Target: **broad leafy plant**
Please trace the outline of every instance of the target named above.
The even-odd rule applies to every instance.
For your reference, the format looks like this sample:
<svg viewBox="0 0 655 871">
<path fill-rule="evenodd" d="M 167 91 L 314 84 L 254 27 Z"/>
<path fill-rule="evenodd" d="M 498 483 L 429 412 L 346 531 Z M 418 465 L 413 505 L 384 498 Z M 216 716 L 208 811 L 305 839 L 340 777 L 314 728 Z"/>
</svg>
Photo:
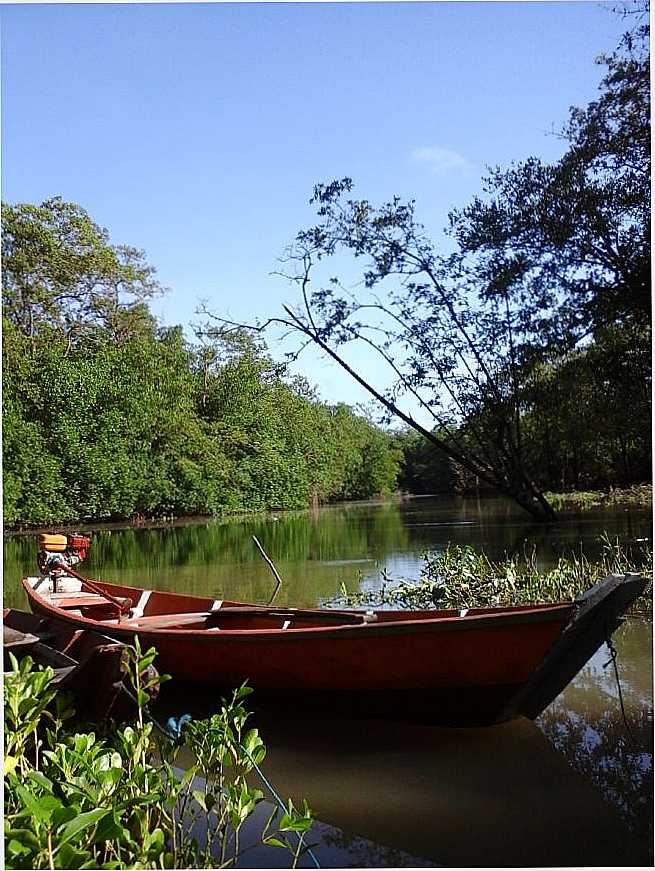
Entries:
<svg viewBox="0 0 655 871">
<path fill-rule="evenodd" d="M 257 730 L 244 728 L 249 715 L 242 702 L 251 690 L 241 686 L 211 719 L 189 722 L 181 735 L 197 761 L 184 771 L 176 763 L 180 740 L 174 740 L 148 715 L 148 692 L 159 681 L 146 671 L 156 657 L 154 649 L 143 652 L 138 644 L 129 650 L 131 683 L 136 707 L 134 724 L 108 728 L 104 734 L 70 728 L 74 713 L 67 695 L 52 688 L 53 669 L 36 667 L 29 656 L 20 663 L 12 659 L 12 671 L 5 676 L 5 864 L 8 869 L 233 867 L 241 852 L 240 832 L 263 796 L 262 791 L 249 786 L 249 777 L 265 756 L 265 748 Z M 288 850 L 292 866 L 308 848 L 303 840 L 313 820 L 306 803 L 300 813 L 290 801 L 281 815 L 275 809 L 260 837 L 265 843 Z"/>
</svg>

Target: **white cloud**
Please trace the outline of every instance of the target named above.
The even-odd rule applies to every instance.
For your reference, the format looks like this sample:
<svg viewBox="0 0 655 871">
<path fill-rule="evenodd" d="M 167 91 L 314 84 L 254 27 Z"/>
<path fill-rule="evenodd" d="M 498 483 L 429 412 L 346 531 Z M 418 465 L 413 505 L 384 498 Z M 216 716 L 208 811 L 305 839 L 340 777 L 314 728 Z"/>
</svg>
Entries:
<svg viewBox="0 0 655 871">
<path fill-rule="evenodd" d="M 473 168 L 473 165 L 465 156 L 454 150 L 435 146 L 415 148 L 410 155 L 413 161 L 422 163 L 427 166 L 432 174 L 437 175 L 442 175 L 447 173 L 458 172 L 466 173 Z"/>
</svg>

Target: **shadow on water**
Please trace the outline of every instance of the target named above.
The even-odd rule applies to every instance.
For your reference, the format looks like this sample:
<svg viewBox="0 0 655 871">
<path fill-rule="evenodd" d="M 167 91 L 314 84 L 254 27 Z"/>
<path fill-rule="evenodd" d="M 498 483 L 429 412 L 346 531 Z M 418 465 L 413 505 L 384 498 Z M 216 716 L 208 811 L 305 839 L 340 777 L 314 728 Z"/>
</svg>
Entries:
<svg viewBox="0 0 655 871">
<path fill-rule="evenodd" d="M 335 826 L 315 819 L 305 843 L 312 850 L 313 858 L 307 853 L 299 857 L 298 868 L 315 868 L 314 858 L 321 868 L 369 868 L 434 867 L 440 864 L 414 855 L 406 851 L 376 843 L 362 836 L 348 834 Z M 240 833 L 240 853 L 234 867 L 262 869 L 289 868 L 291 859 L 287 851 L 262 843 L 261 834 L 276 806 L 271 800 L 264 799 L 260 802 L 244 825 Z M 201 821 L 191 825 L 191 832 L 203 849 L 206 844 L 206 832 Z M 202 778 L 195 776 L 192 788 L 204 791 L 205 785 Z M 253 779 L 252 787 L 262 788 L 262 782 Z M 295 848 L 296 842 L 294 836 L 290 836 L 290 842 Z M 214 855 L 219 858 L 217 849 Z"/>
<path fill-rule="evenodd" d="M 263 767 L 279 793 L 299 801 L 306 796 L 320 824 L 312 835 L 320 861 L 330 867 L 381 867 L 437 865 L 487 867 L 581 865 L 618 866 L 650 864 L 651 855 L 594 786 L 572 769 L 561 754 L 555 750 L 534 723 L 522 720 L 483 729 L 448 729 L 369 720 L 354 722 L 308 717 L 300 713 L 258 711 L 257 722 L 269 751 Z M 248 867 L 268 867 L 269 854 L 250 850 Z"/>
<path fill-rule="evenodd" d="M 653 785 L 652 626 L 643 620 L 629 620 L 615 635 L 625 708 L 633 743 L 626 732 L 612 671 L 603 668 L 608 653 L 602 649 L 535 723 L 523 719 L 484 729 L 448 729 L 402 722 L 402 711 L 397 722 L 312 715 L 303 708 L 301 695 L 293 705 L 257 705 L 254 720 L 268 748 L 264 770 L 282 795 L 307 799 L 320 823 L 314 835 L 320 860 L 329 867 L 478 866 L 652 866 L 652 831 Z M 162 715 L 187 711 L 202 717 L 217 703 L 208 692 L 194 696 L 168 683 L 162 698 Z M 262 848 L 253 848 L 248 855 L 252 867 L 268 867 L 273 858 Z"/>
</svg>

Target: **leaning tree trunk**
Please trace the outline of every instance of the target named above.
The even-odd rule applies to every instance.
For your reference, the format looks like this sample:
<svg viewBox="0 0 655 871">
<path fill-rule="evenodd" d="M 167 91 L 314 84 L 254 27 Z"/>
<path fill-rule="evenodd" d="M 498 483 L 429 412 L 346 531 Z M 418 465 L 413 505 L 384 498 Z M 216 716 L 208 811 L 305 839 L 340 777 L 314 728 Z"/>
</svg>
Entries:
<svg viewBox="0 0 655 871">
<path fill-rule="evenodd" d="M 302 332 L 332 358 L 393 415 L 421 434 L 429 441 L 481 480 L 495 488 L 515 502 L 536 520 L 548 523 L 556 518 L 555 512 L 535 483 L 531 480 L 515 457 L 511 476 L 507 477 L 507 471 L 502 469 L 493 470 L 481 469 L 477 463 L 464 453 L 458 450 L 418 423 L 377 390 L 343 360 L 323 339 L 318 333 L 301 322 L 289 308 L 284 308 L 293 320 L 287 325 L 294 327 Z"/>
<path fill-rule="evenodd" d="M 526 487 L 524 483 L 518 484 L 501 485 L 499 488 L 502 492 L 514 501 L 534 518 L 541 521 L 552 521 L 556 519 L 556 513 L 541 491 L 532 482 Z"/>
</svg>

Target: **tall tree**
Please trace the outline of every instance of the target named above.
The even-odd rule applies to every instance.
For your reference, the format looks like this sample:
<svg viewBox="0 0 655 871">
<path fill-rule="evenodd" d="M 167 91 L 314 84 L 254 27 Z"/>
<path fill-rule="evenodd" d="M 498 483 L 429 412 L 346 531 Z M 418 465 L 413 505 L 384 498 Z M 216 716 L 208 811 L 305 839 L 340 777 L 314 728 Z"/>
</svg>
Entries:
<svg viewBox="0 0 655 871">
<path fill-rule="evenodd" d="M 289 250 L 287 276 L 300 287 L 301 304 L 284 308 L 284 315 L 270 320 L 297 331 L 339 363 L 394 416 L 415 429 L 463 468 L 509 496 L 536 518 L 553 518 L 553 511 L 540 489 L 540 469 L 526 443 L 523 421 L 531 400 L 527 390 L 533 368 L 545 359 L 557 365 L 565 353 L 613 326 L 629 329 L 643 338 L 650 317 L 649 228 L 650 126 L 646 32 L 643 27 L 624 40 L 621 50 L 601 60 L 607 67 L 598 98 L 583 109 L 573 109 L 562 135 L 568 145 L 562 159 L 550 165 L 533 157 L 506 170 L 491 170 L 484 195 L 451 216 L 450 230 L 458 247 L 452 255 L 441 255 L 415 218 L 415 204 L 396 197 L 376 208 L 366 199 L 351 199 L 352 181 L 348 178 L 316 186 L 311 202 L 317 207 L 318 224 L 300 232 Z M 349 364 L 344 346 L 355 342 L 365 345 L 386 365 L 389 378 L 369 377 Z M 341 279 L 326 272 L 326 262 L 344 263 L 344 254 L 365 262 L 360 272 L 366 292 L 350 293 Z M 411 406 L 430 416 L 432 425 L 420 425 Z"/>
<path fill-rule="evenodd" d="M 95 224 L 81 206 L 54 197 L 38 205 L 2 203 L 2 290 L 4 315 L 33 341 L 40 332 L 51 331 L 64 338 L 70 347 L 81 338 L 99 330 L 108 332 L 117 340 L 123 340 L 141 332 L 154 329 L 154 319 L 143 302 L 163 290 L 155 276 L 155 269 L 146 263 L 143 252 L 130 246 L 110 244 L 107 231 Z"/>
</svg>

